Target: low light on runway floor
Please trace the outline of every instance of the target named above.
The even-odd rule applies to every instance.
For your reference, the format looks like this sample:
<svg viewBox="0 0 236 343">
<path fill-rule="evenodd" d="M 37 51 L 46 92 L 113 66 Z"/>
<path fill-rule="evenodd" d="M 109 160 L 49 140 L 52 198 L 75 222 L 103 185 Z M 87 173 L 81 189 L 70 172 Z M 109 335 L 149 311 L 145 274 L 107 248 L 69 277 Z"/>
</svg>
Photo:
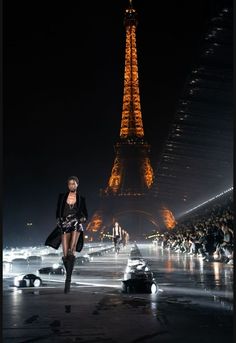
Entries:
<svg viewBox="0 0 236 343">
<path fill-rule="evenodd" d="M 157 294 L 122 294 L 121 289 L 121 282 L 130 252 L 131 245 L 121 250 L 120 255 L 116 256 L 112 251 L 96 258 L 85 266 L 79 266 L 73 275 L 71 291 L 68 295 L 63 293 L 64 283 L 64 276 L 43 278 L 45 286 L 40 288 L 18 289 L 10 287 L 10 279 L 4 279 L 3 302 L 3 341 L 7 343 L 52 342 L 171 342 L 203 343 L 211 341 L 215 343 L 224 341 L 228 343 L 233 342 L 233 266 L 215 262 L 205 262 L 197 257 L 165 251 L 151 244 L 137 244 L 144 258 L 148 260 L 160 289 Z"/>
</svg>

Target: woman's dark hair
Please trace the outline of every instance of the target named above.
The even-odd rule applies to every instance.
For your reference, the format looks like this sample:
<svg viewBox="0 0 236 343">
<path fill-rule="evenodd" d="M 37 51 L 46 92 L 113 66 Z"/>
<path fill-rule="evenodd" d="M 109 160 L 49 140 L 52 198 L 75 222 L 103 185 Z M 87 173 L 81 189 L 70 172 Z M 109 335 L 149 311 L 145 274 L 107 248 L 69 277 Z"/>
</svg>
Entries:
<svg viewBox="0 0 236 343">
<path fill-rule="evenodd" d="M 74 176 L 70 176 L 67 180 L 68 183 L 70 180 L 75 180 L 77 184 L 79 184 L 79 180 L 78 177 Z"/>
</svg>

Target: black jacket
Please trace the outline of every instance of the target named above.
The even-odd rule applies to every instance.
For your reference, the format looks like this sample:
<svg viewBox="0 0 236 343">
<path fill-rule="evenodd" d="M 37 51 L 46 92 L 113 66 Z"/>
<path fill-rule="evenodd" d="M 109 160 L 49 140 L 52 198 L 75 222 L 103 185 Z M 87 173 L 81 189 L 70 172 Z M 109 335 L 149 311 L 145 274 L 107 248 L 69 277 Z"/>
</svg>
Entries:
<svg viewBox="0 0 236 343">
<path fill-rule="evenodd" d="M 58 249 L 61 243 L 61 230 L 59 226 L 57 225 L 47 238 L 44 245 L 52 247 L 55 249 Z M 84 216 L 88 220 L 88 214 L 86 206 L 85 198 L 83 197 L 76 191 L 76 200 L 78 204 L 77 218 L 80 219 Z M 69 193 L 69 191 L 65 192 L 67 193 L 60 193 L 58 197 L 56 209 L 56 218 L 57 220 L 63 216 L 63 214 L 65 203 Z M 76 250 L 78 253 L 82 250 L 84 243 L 84 232 L 81 232 L 77 243 Z"/>
</svg>

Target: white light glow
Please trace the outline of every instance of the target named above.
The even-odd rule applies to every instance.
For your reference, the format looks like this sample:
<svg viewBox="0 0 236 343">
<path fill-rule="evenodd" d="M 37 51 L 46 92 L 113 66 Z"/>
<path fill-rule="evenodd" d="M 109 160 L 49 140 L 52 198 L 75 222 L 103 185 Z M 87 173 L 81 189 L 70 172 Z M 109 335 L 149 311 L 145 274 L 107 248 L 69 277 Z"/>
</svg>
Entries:
<svg viewBox="0 0 236 343">
<path fill-rule="evenodd" d="M 22 279 L 22 275 L 17 275 L 19 276 L 14 277 L 14 281 L 13 282 L 14 286 L 19 287 L 20 282 Z"/>
<path fill-rule="evenodd" d="M 151 287 L 151 294 L 153 294 L 157 293 L 157 286 L 154 282 Z"/>
<path fill-rule="evenodd" d="M 204 202 L 198 205 L 183 213 L 184 214 L 186 214 L 202 206 L 223 195 L 224 194 L 229 192 L 233 190 L 233 187 L 230 187 L 230 188 L 226 190 L 221 193 L 220 193 Z"/>
<path fill-rule="evenodd" d="M 59 264 L 53 264 L 52 268 L 53 266 L 53 269 L 55 269 L 59 268 Z"/>
<path fill-rule="evenodd" d="M 108 287 L 117 288 L 121 288 L 121 286 L 109 284 L 103 284 L 88 282 L 75 282 L 75 284 L 82 285 L 92 286 L 97 287 Z"/>
<path fill-rule="evenodd" d="M 34 287 L 39 287 L 41 283 L 42 282 L 38 279 L 37 278 L 34 282 Z"/>
</svg>

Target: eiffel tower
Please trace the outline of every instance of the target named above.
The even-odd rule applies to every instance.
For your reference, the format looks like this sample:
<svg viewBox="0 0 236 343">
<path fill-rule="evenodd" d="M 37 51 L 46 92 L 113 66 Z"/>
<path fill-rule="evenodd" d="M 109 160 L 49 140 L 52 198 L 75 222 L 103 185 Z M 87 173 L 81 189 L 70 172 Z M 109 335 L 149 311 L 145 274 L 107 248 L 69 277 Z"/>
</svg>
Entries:
<svg viewBox="0 0 236 343">
<path fill-rule="evenodd" d="M 154 175 L 150 160 L 150 146 L 144 138 L 144 132 L 140 100 L 136 39 L 137 17 L 137 13 L 132 4 L 132 0 L 129 0 L 129 6 L 125 12 L 124 23 L 126 34 L 125 59 L 124 82 L 123 101 L 120 133 L 119 138 L 114 146 L 115 152 L 115 157 L 114 162 L 106 188 L 101 190 L 99 208 L 94 214 L 86 229 L 89 233 L 107 232 L 116 219 L 120 223 L 121 227 L 129 231 L 130 235 L 135 234 L 141 234 L 147 227 L 149 222 L 152 228 L 158 228 L 158 222 L 157 213 L 151 209 L 156 198 L 154 200 L 151 190 L 154 180 Z"/>
</svg>

